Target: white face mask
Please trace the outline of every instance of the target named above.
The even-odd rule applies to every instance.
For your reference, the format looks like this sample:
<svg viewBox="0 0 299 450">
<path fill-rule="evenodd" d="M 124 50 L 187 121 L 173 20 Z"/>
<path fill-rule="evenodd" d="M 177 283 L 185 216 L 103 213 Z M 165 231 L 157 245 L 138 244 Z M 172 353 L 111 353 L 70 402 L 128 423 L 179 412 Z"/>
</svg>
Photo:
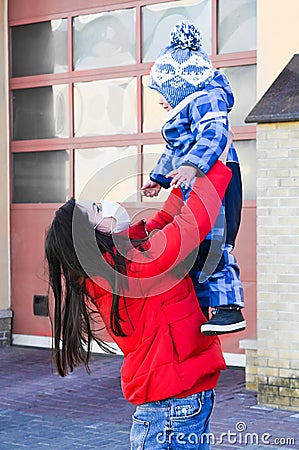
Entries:
<svg viewBox="0 0 299 450">
<path fill-rule="evenodd" d="M 125 208 L 116 202 L 107 200 L 103 200 L 100 204 L 101 212 L 101 219 L 94 225 L 94 229 L 98 229 L 102 231 L 100 227 L 102 221 L 106 218 L 113 218 L 116 220 L 116 224 L 113 229 L 113 233 L 119 233 L 129 228 L 130 224 L 130 217 Z"/>
</svg>

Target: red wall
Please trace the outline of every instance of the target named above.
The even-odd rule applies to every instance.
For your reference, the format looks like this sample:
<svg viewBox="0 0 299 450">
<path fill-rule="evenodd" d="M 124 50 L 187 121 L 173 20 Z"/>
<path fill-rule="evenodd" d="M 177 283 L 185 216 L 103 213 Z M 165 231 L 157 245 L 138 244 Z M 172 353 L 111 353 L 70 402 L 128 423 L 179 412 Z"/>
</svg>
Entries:
<svg viewBox="0 0 299 450">
<path fill-rule="evenodd" d="M 47 295 L 47 278 L 46 267 L 44 263 L 44 243 L 45 231 L 50 223 L 56 208 L 44 206 L 40 208 L 38 206 L 32 207 L 26 205 L 14 207 L 11 212 L 11 243 L 12 265 L 12 308 L 14 312 L 13 327 L 13 333 L 20 334 L 43 336 L 51 336 L 51 330 L 50 323 L 48 317 L 34 316 L 33 311 L 33 294 Z M 242 222 L 235 253 L 241 268 L 241 273 L 245 291 L 246 305 L 244 312 L 248 323 L 247 328 L 244 332 L 223 336 L 221 339 L 223 343 L 223 351 L 233 353 L 243 353 L 239 349 L 239 339 L 256 338 L 256 262 L 255 251 L 256 247 L 255 226 L 255 206 L 245 206 L 243 210 Z"/>
</svg>

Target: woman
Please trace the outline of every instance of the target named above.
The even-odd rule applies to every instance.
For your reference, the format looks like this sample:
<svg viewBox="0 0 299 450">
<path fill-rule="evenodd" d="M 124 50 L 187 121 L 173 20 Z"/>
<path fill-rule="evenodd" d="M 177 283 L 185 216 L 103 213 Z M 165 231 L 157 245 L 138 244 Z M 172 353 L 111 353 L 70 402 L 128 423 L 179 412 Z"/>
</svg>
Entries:
<svg viewBox="0 0 299 450">
<path fill-rule="evenodd" d="M 126 399 L 137 406 L 131 431 L 131 449 L 160 449 L 193 448 L 208 449 L 209 422 L 214 400 L 214 391 L 220 372 L 225 366 L 218 337 L 201 335 L 200 326 L 205 320 L 196 297 L 191 280 L 187 274 L 188 267 L 182 266 L 210 230 L 217 216 L 225 190 L 231 178 L 231 172 L 219 160 L 206 177 L 196 179 L 187 204 L 181 202 L 178 189 L 174 189 L 162 209 L 146 224 L 147 238 L 140 223 L 126 231 L 128 224 L 128 217 L 125 210 L 117 204 L 106 202 L 101 203 L 69 201 L 57 211 L 46 237 L 46 257 L 48 262 L 50 282 L 55 298 L 54 328 L 56 366 L 60 375 L 64 376 L 82 361 L 88 370 L 90 344 L 93 337 L 106 351 L 108 346 L 96 337 L 94 310 L 100 313 L 108 331 L 125 355 L 121 373 L 122 390 Z"/>
</svg>

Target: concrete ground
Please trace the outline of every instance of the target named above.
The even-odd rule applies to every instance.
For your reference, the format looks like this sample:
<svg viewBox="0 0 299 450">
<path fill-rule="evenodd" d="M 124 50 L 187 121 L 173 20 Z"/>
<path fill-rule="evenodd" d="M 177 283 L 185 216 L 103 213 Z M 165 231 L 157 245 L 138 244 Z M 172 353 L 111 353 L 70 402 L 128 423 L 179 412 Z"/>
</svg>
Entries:
<svg viewBox="0 0 299 450">
<path fill-rule="evenodd" d="M 12 346 L 0 349 L 0 450 L 23 449 L 40 450 L 44 449 L 55 450 L 94 449 L 129 450 L 129 433 L 134 406 L 124 400 L 120 387 L 120 377 L 119 370 L 122 363 L 122 356 L 93 355 L 90 367 L 92 371 L 91 375 L 86 374 L 84 367 L 79 367 L 71 374 L 65 378 L 58 377 L 51 365 L 51 355 L 50 350 Z M 217 391 L 217 402 L 212 418 L 211 429 L 214 442 L 213 449 L 224 450 L 246 448 L 246 450 L 292 450 L 299 449 L 299 413 L 262 407 L 257 405 L 255 393 L 245 390 L 244 369 L 229 368 L 221 375 Z"/>
</svg>

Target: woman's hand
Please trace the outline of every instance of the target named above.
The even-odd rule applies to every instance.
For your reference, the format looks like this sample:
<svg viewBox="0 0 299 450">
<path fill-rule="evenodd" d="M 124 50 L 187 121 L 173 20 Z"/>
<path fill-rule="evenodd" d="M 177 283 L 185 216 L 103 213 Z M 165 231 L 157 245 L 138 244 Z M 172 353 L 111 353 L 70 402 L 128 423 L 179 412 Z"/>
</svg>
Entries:
<svg viewBox="0 0 299 450">
<path fill-rule="evenodd" d="M 143 195 L 147 197 L 157 197 L 161 189 L 161 186 L 157 183 L 151 180 L 149 180 L 141 187 L 142 195 Z"/>
<path fill-rule="evenodd" d="M 177 169 L 173 170 L 166 175 L 166 178 L 172 177 L 173 178 L 170 184 L 172 187 L 176 188 L 182 185 L 181 184 L 185 183 L 186 188 L 188 189 L 192 180 L 196 175 L 197 174 L 197 170 L 195 167 L 187 165 L 183 165 Z"/>
</svg>

